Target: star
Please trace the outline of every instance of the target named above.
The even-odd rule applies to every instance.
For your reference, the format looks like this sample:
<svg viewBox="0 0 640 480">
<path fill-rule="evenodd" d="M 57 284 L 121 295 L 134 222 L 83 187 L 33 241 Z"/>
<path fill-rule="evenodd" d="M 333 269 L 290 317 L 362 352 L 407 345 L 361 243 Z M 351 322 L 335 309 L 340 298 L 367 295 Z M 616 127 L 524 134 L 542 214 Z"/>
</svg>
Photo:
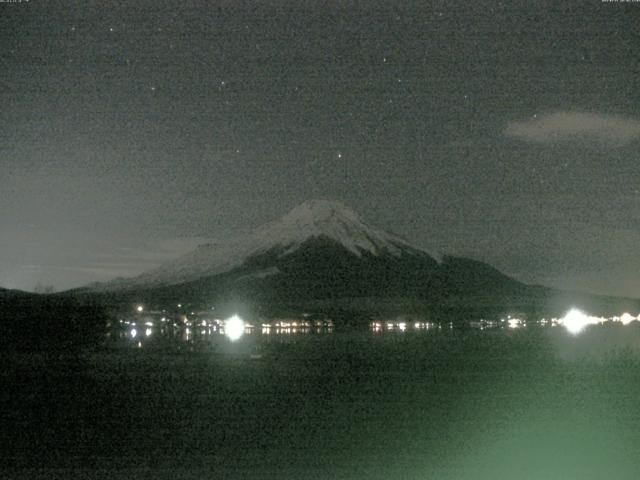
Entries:
<svg viewBox="0 0 640 480">
<path fill-rule="evenodd" d="M 114 32 L 114 28 L 112 27 L 110 27 L 109 30 L 110 32 Z"/>
<path fill-rule="evenodd" d="M 338 159 L 341 159 L 342 157 L 342 153 L 339 152 L 337 155 Z"/>
<path fill-rule="evenodd" d="M 151 91 L 155 92 L 156 91 L 156 87 L 154 86 L 152 86 L 150 87 Z"/>
</svg>

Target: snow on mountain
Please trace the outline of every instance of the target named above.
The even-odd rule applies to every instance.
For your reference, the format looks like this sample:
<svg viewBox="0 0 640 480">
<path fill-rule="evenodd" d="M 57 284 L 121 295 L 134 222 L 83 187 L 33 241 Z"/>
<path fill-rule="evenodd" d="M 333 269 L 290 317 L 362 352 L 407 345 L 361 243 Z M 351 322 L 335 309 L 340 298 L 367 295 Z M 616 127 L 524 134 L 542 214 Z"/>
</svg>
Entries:
<svg viewBox="0 0 640 480">
<path fill-rule="evenodd" d="M 338 201 L 314 200 L 301 204 L 279 219 L 261 226 L 245 237 L 233 242 L 211 243 L 200 246 L 195 250 L 148 272 L 127 280 L 112 281 L 102 285 L 103 289 L 114 289 L 178 284 L 204 277 L 224 273 L 242 265 L 247 258 L 278 249 L 282 250 L 280 254 L 282 256 L 293 252 L 309 239 L 323 237 L 334 241 L 359 257 L 364 251 L 376 256 L 384 254 L 399 256 L 403 254 L 436 256 L 414 247 L 400 237 L 370 226 L 363 222 L 353 210 Z"/>
</svg>

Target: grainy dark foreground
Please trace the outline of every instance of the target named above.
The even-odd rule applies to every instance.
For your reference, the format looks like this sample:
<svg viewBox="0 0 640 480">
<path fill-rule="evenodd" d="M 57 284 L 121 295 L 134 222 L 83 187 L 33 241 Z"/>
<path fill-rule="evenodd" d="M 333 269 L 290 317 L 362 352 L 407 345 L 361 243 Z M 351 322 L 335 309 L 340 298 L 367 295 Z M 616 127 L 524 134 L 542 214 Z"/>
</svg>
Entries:
<svg viewBox="0 0 640 480">
<path fill-rule="evenodd" d="M 75 358 L 14 353 L 2 355 L 2 477 L 20 479 L 171 478 L 386 479 L 393 478 L 484 479 L 637 478 L 640 465 L 634 446 L 640 443 L 640 418 L 637 407 L 640 390 L 640 332 L 637 328 L 591 327 L 576 338 L 558 329 L 511 332 L 455 332 L 403 335 L 339 334 L 296 338 L 262 344 L 262 359 L 251 359 L 247 353 L 258 340 L 249 338 L 200 352 L 174 354 L 133 350 L 87 353 Z"/>
</svg>

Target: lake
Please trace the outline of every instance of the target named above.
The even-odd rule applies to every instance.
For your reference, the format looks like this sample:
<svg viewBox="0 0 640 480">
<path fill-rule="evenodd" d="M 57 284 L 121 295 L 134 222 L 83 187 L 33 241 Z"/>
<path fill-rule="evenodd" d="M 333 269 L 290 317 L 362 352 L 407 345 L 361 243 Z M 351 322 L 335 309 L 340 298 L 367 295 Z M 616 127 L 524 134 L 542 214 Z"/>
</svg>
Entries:
<svg viewBox="0 0 640 480">
<path fill-rule="evenodd" d="M 234 342 L 221 335 L 152 344 L 153 332 L 140 347 L 137 339 L 119 337 L 107 348 L 75 358 L 2 354 L 2 473 L 5 478 L 80 478 L 383 479 L 601 479 L 640 479 L 640 408 L 640 327 L 636 321 L 628 325 L 591 325 L 576 336 L 561 328 L 496 329 L 481 331 L 442 328 L 405 331 L 324 332 L 309 334 L 246 334 Z"/>
</svg>

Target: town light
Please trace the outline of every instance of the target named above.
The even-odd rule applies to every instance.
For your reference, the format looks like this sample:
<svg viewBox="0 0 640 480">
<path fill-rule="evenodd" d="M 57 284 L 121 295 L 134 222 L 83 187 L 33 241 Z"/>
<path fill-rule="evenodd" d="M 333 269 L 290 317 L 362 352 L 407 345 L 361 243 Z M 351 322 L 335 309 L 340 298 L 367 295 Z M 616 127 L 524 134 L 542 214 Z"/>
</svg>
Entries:
<svg viewBox="0 0 640 480">
<path fill-rule="evenodd" d="M 623 325 L 627 325 L 633 321 L 637 320 L 635 319 L 637 318 L 631 315 L 627 312 L 626 312 L 620 317 L 620 321 Z"/>
<path fill-rule="evenodd" d="M 244 321 L 236 314 L 224 321 L 224 333 L 230 340 L 234 341 L 240 338 L 244 334 L 245 326 Z"/>
<path fill-rule="evenodd" d="M 579 310 L 574 308 L 569 311 L 562 320 L 562 323 L 569 332 L 573 334 L 577 334 L 581 332 L 584 328 L 592 322 L 590 318 L 586 314 Z"/>
</svg>

